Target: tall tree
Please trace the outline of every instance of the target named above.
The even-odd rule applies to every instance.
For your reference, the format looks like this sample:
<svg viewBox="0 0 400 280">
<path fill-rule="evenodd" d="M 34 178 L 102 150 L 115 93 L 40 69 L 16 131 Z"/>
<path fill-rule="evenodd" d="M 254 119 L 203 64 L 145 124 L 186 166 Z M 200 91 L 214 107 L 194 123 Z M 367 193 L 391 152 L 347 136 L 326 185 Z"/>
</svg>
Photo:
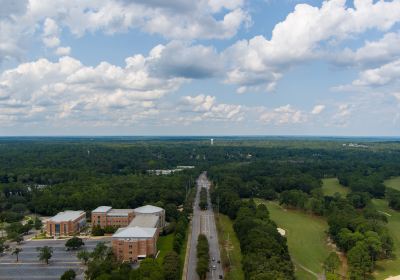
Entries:
<svg viewBox="0 0 400 280">
<path fill-rule="evenodd" d="M 49 264 L 49 260 L 51 259 L 53 253 L 53 249 L 52 248 L 48 246 L 43 246 L 45 247 L 41 247 L 37 248 L 37 251 L 39 251 L 39 253 L 38 257 L 40 261 L 44 261 L 47 264 Z"/>
<path fill-rule="evenodd" d="M 22 248 L 16 247 L 15 247 L 12 252 L 13 255 L 16 255 L 16 261 L 19 262 L 19 254 L 23 251 Z"/>
</svg>

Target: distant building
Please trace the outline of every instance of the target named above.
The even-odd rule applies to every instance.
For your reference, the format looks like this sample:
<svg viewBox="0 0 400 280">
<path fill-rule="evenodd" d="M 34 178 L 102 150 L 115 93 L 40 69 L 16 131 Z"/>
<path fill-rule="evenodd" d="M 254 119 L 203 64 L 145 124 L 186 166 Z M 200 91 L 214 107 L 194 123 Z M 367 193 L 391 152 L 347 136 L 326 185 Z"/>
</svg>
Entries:
<svg viewBox="0 0 400 280">
<path fill-rule="evenodd" d="M 213 145 L 214 145 L 214 139 L 212 137 L 210 140 L 210 144 Z"/>
<path fill-rule="evenodd" d="M 176 168 L 172 169 L 161 169 L 147 170 L 147 173 L 154 175 L 169 175 L 173 174 L 177 172 L 180 172 L 186 169 L 192 169 L 196 167 L 194 166 L 177 166 Z"/>
<path fill-rule="evenodd" d="M 134 209 L 135 215 L 137 216 L 141 215 L 152 216 L 158 216 L 160 220 L 159 223 L 159 227 L 161 227 L 161 228 L 165 226 L 165 210 L 162 208 L 150 205 L 144 205 L 146 206 L 139 207 Z"/>
<path fill-rule="evenodd" d="M 112 237 L 112 246 L 113 252 L 117 259 L 124 262 L 134 262 L 140 259 L 156 255 L 157 251 L 157 246 L 156 246 L 159 233 L 158 228 L 154 228 L 140 227 L 134 226 L 136 227 L 127 227 L 118 229 L 116 233 Z"/>
<path fill-rule="evenodd" d="M 86 227 L 86 213 L 83 211 L 72 211 L 66 210 L 68 211 L 61 212 L 46 221 L 46 229 L 47 235 L 52 236 L 68 236 L 73 235 L 80 232 L 82 228 Z"/>
<path fill-rule="evenodd" d="M 103 228 L 107 226 L 124 227 L 128 226 L 130 222 L 134 219 L 135 216 L 134 209 L 113 209 L 109 206 L 100 206 L 93 210 L 91 214 L 91 220 L 92 226 L 99 226 Z"/>
</svg>

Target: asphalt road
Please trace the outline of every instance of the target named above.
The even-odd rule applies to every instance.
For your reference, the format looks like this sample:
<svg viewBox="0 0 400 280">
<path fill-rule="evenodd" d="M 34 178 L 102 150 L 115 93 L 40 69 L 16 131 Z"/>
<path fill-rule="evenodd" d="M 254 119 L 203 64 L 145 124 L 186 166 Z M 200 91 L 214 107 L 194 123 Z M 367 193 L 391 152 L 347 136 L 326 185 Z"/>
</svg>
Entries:
<svg viewBox="0 0 400 280">
<path fill-rule="evenodd" d="M 202 187 L 209 189 L 210 183 L 204 171 L 197 180 L 197 191 L 193 207 L 192 230 L 189 252 L 188 267 L 187 279 L 192 280 L 199 280 L 198 276 L 196 272 L 197 256 L 197 252 L 196 248 L 198 236 L 201 233 L 206 235 L 208 239 L 210 248 L 210 271 L 207 276 L 207 279 L 212 280 L 219 279 L 219 275 L 223 276 L 222 265 L 217 261 L 220 260 L 220 254 L 218 242 L 218 238 L 214 216 L 210 197 L 208 194 L 208 210 L 201 211 L 198 206 L 200 198 L 200 191 Z M 214 265 L 216 269 L 212 269 Z M 212 261 L 213 257 L 215 261 Z"/>
<path fill-rule="evenodd" d="M 0 256 L 0 280 L 6 279 L 11 280 L 44 279 L 60 279 L 60 277 L 67 269 L 74 269 L 77 274 L 76 279 L 84 279 L 84 270 L 85 268 L 77 258 L 75 252 L 65 250 L 65 240 L 33 240 L 31 241 L 26 241 L 18 246 L 23 250 L 19 255 L 19 263 L 16 262 L 16 256 L 8 252 Z M 51 259 L 49 265 L 39 262 L 38 257 L 37 247 L 42 247 L 47 245 L 53 248 L 53 254 Z M 106 238 L 102 240 L 84 240 L 85 244 L 85 249 L 89 251 L 93 250 L 96 245 L 101 241 L 110 241 Z"/>
</svg>

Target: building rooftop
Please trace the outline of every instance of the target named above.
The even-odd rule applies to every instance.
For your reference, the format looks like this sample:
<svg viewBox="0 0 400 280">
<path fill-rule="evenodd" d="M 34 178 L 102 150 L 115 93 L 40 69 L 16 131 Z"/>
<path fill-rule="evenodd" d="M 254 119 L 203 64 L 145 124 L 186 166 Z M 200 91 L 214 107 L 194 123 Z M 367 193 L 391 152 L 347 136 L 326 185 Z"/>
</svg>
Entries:
<svg viewBox="0 0 400 280">
<path fill-rule="evenodd" d="M 61 222 L 72 221 L 78 219 L 81 215 L 85 214 L 85 212 L 81 210 L 76 211 L 66 210 L 68 211 L 60 212 L 56 215 L 50 218 L 48 221 L 57 222 Z"/>
<path fill-rule="evenodd" d="M 123 228 L 119 228 L 113 235 L 112 238 L 118 238 L 116 239 L 123 238 L 123 239 L 130 238 L 151 238 L 155 235 L 157 230 L 156 228 L 136 227 L 127 227 Z"/>
<path fill-rule="evenodd" d="M 134 218 L 128 226 L 129 227 L 134 227 L 153 228 L 157 228 L 158 226 L 159 221 L 159 217 L 155 215 L 141 215 L 139 214 Z"/>
<path fill-rule="evenodd" d="M 160 212 L 164 210 L 162 208 L 150 205 L 144 205 L 146 206 L 139 207 L 134 209 L 135 212 L 144 214 L 148 214 Z"/>
<path fill-rule="evenodd" d="M 134 209 L 111 209 L 108 213 L 107 211 L 107 216 L 128 216 L 129 213 L 133 213 L 134 211 Z"/>
<path fill-rule="evenodd" d="M 98 207 L 91 212 L 100 213 L 105 213 L 112 209 L 112 207 L 108 206 L 100 206 Z"/>
</svg>

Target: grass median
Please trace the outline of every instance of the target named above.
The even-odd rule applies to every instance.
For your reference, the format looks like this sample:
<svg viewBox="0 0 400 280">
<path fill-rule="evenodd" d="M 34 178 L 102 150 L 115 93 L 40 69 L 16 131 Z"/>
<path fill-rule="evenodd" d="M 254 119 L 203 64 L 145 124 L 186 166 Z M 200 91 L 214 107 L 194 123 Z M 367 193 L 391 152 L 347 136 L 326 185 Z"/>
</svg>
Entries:
<svg viewBox="0 0 400 280">
<path fill-rule="evenodd" d="M 221 256 L 221 263 L 229 266 L 227 268 L 225 271 L 226 276 L 225 279 L 232 280 L 244 280 L 244 275 L 241 262 L 242 258 L 239 241 L 233 228 L 233 223 L 228 216 L 220 214 L 217 216 L 216 214 L 216 220 Z"/>
</svg>

